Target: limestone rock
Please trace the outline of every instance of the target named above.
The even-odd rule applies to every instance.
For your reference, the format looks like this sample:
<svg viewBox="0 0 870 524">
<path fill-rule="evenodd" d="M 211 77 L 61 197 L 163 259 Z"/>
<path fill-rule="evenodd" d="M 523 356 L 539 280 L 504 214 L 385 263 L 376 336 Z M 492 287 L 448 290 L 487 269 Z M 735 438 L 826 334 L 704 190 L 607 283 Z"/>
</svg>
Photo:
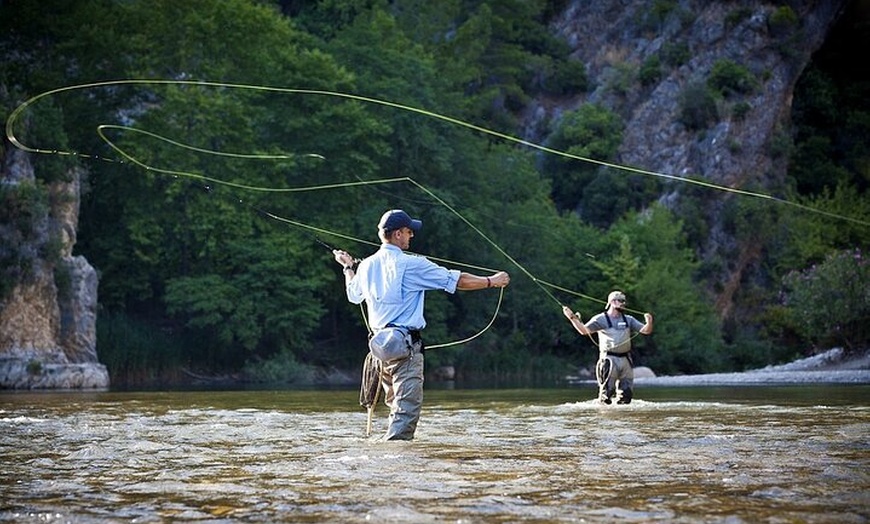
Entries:
<svg viewBox="0 0 870 524">
<path fill-rule="evenodd" d="M 81 173 L 74 170 L 66 182 L 55 182 L 49 188 L 47 216 L 37 216 L 24 227 L 16 224 L 0 224 L 0 248 L 3 252 L 27 261 L 23 270 L 12 273 L 16 284 L 0 298 L 0 389 L 82 389 L 105 388 L 109 385 L 108 370 L 98 360 L 96 345 L 97 273 L 82 256 L 71 256 L 77 229 Z M 10 147 L 5 153 L 0 169 L 0 185 L 11 191 L 26 184 L 34 184 L 36 179 L 28 154 Z M 59 252 L 56 257 L 44 257 L 44 253 L 59 244 Z"/>
<path fill-rule="evenodd" d="M 648 367 L 644 366 L 639 366 L 634 368 L 633 367 L 634 377 L 637 378 L 652 378 L 656 376 L 652 369 Z"/>
</svg>

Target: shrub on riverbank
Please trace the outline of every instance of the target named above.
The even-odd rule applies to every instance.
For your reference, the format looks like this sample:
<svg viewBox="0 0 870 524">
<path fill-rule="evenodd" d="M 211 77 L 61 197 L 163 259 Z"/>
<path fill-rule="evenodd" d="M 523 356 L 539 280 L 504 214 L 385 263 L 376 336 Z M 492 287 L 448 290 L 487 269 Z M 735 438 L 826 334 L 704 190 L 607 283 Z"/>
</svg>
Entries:
<svg viewBox="0 0 870 524">
<path fill-rule="evenodd" d="M 801 271 L 790 272 L 783 278 L 784 292 L 783 301 L 788 313 L 788 320 L 793 330 L 816 347 L 829 347 L 842 344 L 850 353 L 870 345 L 870 275 L 870 265 L 860 249 L 839 251 L 827 256 L 824 261 Z"/>
</svg>

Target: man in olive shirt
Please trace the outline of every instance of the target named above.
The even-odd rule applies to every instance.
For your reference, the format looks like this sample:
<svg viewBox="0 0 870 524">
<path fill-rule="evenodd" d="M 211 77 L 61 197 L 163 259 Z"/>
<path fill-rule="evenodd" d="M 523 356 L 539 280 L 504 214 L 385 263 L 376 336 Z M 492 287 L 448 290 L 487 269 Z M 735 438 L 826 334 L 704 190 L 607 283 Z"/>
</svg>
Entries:
<svg viewBox="0 0 870 524">
<path fill-rule="evenodd" d="M 581 321 L 580 316 L 567 306 L 563 306 L 563 312 L 577 331 L 585 336 L 598 332 L 599 350 L 599 359 L 596 365 L 596 376 L 599 386 L 599 401 L 609 405 L 615 395 L 618 404 L 627 404 L 631 402 L 634 373 L 630 356 L 632 332 L 648 335 L 653 332 L 653 316 L 649 313 L 644 313 L 645 325 L 630 315 L 625 314 L 626 296 L 620 291 L 614 291 L 609 294 L 605 311 L 594 316 L 585 324 Z"/>
</svg>

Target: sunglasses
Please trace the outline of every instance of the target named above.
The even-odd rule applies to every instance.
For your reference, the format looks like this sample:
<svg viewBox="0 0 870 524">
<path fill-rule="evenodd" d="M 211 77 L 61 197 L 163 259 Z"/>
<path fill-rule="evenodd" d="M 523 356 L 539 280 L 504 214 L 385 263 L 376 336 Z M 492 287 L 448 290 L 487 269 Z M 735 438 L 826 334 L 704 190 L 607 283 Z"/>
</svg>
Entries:
<svg viewBox="0 0 870 524">
<path fill-rule="evenodd" d="M 627 301 L 624 299 L 614 299 L 615 302 L 621 303 L 625 303 Z"/>
</svg>

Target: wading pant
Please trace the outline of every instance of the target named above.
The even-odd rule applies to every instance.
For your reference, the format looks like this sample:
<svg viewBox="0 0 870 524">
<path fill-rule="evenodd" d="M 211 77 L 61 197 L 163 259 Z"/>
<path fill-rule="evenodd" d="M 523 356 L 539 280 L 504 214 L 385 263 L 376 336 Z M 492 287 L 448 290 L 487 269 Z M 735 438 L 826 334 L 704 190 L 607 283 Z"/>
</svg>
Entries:
<svg viewBox="0 0 870 524">
<path fill-rule="evenodd" d="M 599 386 L 599 402 L 610 404 L 615 395 L 618 404 L 629 404 L 632 398 L 633 378 L 633 368 L 627 353 L 623 356 L 610 354 L 601 354 L 596 367 L 596 375 Z"/>
<path fill-rule="evenodd" d="M 411 356 L 405 359 L 383 364 L 381 378 L 385 394 L 385 402 L 390 409 L 389 424 L 384 440 L 413 440 L 421 411 L 423 398 L 424 364 L 424 354 L 420 352 L 421 342 L 415 342 L 413 347 Z"/>
</svg>

